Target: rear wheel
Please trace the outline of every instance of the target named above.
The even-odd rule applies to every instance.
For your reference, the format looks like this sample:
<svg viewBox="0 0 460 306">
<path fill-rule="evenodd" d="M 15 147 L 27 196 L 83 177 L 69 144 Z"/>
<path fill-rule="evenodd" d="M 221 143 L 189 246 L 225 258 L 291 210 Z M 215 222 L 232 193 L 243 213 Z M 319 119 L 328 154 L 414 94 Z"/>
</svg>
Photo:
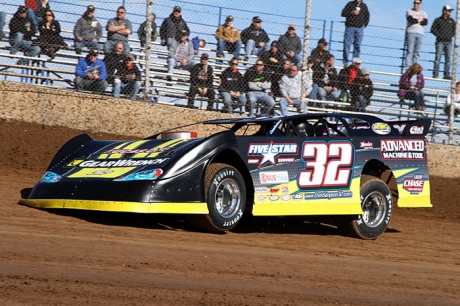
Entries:
<svg viewBox="0 0 460 306">
<path fill-rule="evenodd" d="M 213 232 L 223 232 L 231 229 L 236 226 L 241 219 L 246 205 L 246 191 L 244 179 L 237 169 L 229 165 L 220 163 L 214 163 L 209 166 L 206 173 L 205 182 L 205 197 L 209 211 L 209 215 L 189 215 L 188 219 L 192 225 Z"/>
<path fill-rule="evenodd" d="M 364 213 L 362 215 L 352 216 L 340 216 L 336 217 L 337 225 L 339 229 L 348 235 L 364 239 L 374 239 L 384 233 L 388 226 L 392 215 L 392 195 L 387 185 L 381 180 L 379 178 L 367 175 L 362 175 L 361 184 L 361 204 Z"/>
</svg>

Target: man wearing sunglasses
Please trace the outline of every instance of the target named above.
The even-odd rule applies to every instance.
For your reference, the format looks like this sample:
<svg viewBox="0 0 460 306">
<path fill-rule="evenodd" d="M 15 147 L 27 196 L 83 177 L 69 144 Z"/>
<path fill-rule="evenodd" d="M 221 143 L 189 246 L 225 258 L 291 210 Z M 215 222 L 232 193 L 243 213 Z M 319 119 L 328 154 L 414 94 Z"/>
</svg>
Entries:
<svg viewBox="0 0 460 306">
<path fill-rule="evenodd" d="M 88 48 L 101 50 L 99 43 L 99 41 L 102 35 L 102 26 L 95 17 L 95 8 L 93 5 L 89 5 L 86 10 L 84 14 L 78 19 L 75 25 L 73 31 L 74 37 L 75 43 L 74 41 L 75 49 L 77 54 L 82 54 L 82 47 L 88 47 Z"/>
<path fill-rule="evenodd" d="M 428 17 L 426 12 L 422 11 L 421 8 L 422 0 L 415 0 L 413 4 L 414 6 L 413 8 L 407 11 L 406 16 L 407 21 L 406 34 L 406 39 L 407 49 L 405 65 L 407 70 L 413 63 L 417 63 L 420 56 L 421 47 L 423 43 L 424 33 L 424 28 L 422 28 L 428 24 Z"/>
<path fill-rule="evenodd" d="M 132 32 L 132 25 L 130 21 L 125 18 L 126 13 L 126 9 L 121 5 L 117 10 L 117 14 L 116 18 L 110 19 L 107 23 L 106 29 L 107 31 L 107 40 L 104 45 L 104 51 L 106 54 L 110 53 L 114 49 L 115 45 L 119 42 L 123 43 L 124 47 L 124 54 L 127 55 L 130 53 L 130 48 L 128 42 L 128 37 Z"/>
<path fill-rule="evenodd" d="M 254 16 L 252 20 L 252 24 L 241 32 L 241 37 L 242 41 L 245 45 L 245 54 L 244 61 L 247 61 L 252 54 L 259 55 L 264 52 L 269 50 L 269 45 L 267 44 L 270 40 L 265 30 L 261 28 L 262 19 L 258 16 Z"/>
<path fill-rule="evenodd" d="M 271 87 L 271 75 L 264 70 L 264 64 L 262 60 L 258 59 L 255 65 L 248 69 L 245 75 L 245 80 L 247 84 L 249 90 L 247 94 L 247 100 L 249 101 L 250 109 L 249 117 L 255 117 L 255 106 L 258 101 L 261 105 L 261 117 L 268 117 L 271 111 L 275 105 L 275 101 L 273 99 L 268 93 Z"/>
<path fill-rule="evenodd" d="M 80 58 L 78 63 L 76 67 L 76 77 L 74 81 L 75 87 L 77 91 L 88 90 L 93 92 L 100 93 L 104 92 L 108 86 L 107 79 L 106 67 L 104 62 L 98 58 L 98 50 L 91 49 L 85 58 Z"/>
<path fill-rule="evenodd" d="M 246 85 L 244 81 L 244 78 L 238 68 L 239 60 L 238 58 L 233 58 L 230 62 L 230 67 L 226 68 L 222 73 L 220 77 L 220 84 L 219 89 L 221 94 L 228 113 L 232 114 L 235 102 L 241 106 L 246 105 L 246 101 L 247 102 L 245 93 L 246 89 Z"/>
<path fill-rule="evenodd" d="M 278 40 L 278 47 L 279 51 L 283 54 L 285 59 L 290 59 L 292 63 L 300 67 L 301 63 L 301 58 L 300 53 L 302 50 L 302 46 L 300 38 L 296 35 L 296 24 L 290 24 L 286 33 L 280 36 Z"/>
</svg>

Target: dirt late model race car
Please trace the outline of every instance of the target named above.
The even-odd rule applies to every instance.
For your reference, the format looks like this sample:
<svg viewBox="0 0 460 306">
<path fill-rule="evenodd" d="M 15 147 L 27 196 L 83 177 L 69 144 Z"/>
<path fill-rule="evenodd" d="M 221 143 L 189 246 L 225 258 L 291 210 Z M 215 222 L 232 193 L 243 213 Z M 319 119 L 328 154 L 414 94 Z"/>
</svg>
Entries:
<svg viewBox="0 0 460 306">
<path fill-rule="evenodd" d="M 205 138 L 197 138 L 196 132 L 175 131 L 163 132 L 141 140 L 127 141 L 94 140 L 84 133 L 70 140 L 58 151 L 41 179 L 28 195 L 23 196 L 20 203 L 39 208 L 56 208 L 145 213 L 170 213 L 185 214 L 192 224 L 206 230 L 220 232 L 233 229 L 246 213 L 256 216 L 292 216 L 325 215 L 334 216 L 337 226 L 346 234 L 366 239 L 375 239 L 387 229 L 394 207 L 431 207 L 425 136 L 431 124 L 429 119 L 387 122 L 371 115 L 310 114 L 281 117 L 245 119 L 226 119 L 206 121 L 198 124 L 214 125 L 222 131 Z"/>
</svg>

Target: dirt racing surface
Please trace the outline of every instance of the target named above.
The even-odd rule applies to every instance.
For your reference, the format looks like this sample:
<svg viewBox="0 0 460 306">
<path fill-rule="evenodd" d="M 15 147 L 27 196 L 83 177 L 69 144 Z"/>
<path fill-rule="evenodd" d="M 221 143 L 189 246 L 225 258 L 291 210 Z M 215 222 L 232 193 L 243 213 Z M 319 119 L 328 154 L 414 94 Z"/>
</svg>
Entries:
<svg viewBox="0 0 460 306">
<path fill-rule="evenodd" d="M 342 236 L 328 219 L 246 218 L 236 231 L 221 235 L 200 232 L 190 227 L 182 216 L 147 215 L 68 211 L 46 211 L 19 205 L 20 190 L 31 186 L 38 181 L 54 155 L 63 143 L 82 131 L 0 120 L 0 305 L 360 305 L 460 305 L 460 205 L 460 178 L 442 176 L 449 167 L 445 167 L 444 158 L 431 154 L 429 159 L 436 159 L 436 169 L 430 169 L 433 209 L 396 209 L 387 232 L 377 240 L 367 241 Z M 88 133 L 95 139 L 126 139 L 126 137 L 96 133 Z"/>
</svg>

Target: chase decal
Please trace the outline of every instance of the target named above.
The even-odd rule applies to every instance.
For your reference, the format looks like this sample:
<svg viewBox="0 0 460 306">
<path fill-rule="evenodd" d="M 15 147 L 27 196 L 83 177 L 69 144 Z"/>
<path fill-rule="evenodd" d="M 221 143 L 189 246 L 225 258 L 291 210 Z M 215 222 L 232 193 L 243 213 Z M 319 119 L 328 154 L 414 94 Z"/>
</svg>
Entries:
<svg viewBox="0 0 460 306">
<path fill-rule="evenodd" d="M 404 189 L 412 194 L 415 194 L 419 193 L 423 191 L 424 183 L 423 175 L 414 175 L 413 177 L 405 178 L 403 182 L 403 189 Z"/>
</svg>

